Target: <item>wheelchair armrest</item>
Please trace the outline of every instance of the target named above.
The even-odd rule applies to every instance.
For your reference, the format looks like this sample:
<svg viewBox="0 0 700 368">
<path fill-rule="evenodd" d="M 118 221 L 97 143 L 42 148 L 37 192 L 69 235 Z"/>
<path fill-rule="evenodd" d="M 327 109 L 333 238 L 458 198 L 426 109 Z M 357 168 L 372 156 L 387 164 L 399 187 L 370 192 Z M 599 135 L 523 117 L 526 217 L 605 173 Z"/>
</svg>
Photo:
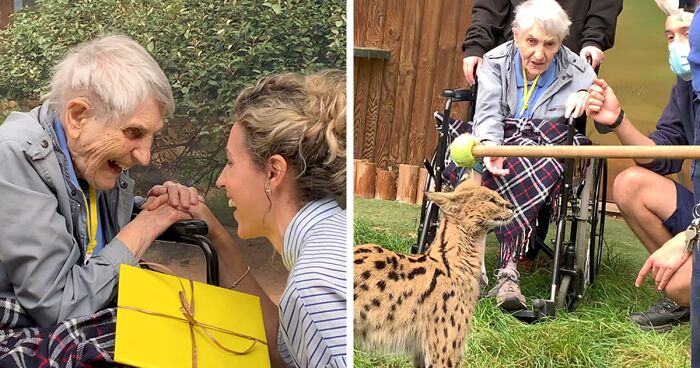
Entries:
<svg viewBox="0 0 700 368">
<path fill-rule="evenodd" d="M 446 98 L 452 98 L 455 102 L 464 101 L 476 101 L 476 89 L 444 89 L 442 95 Z"/>
<path fill-rule="evenodd" d="M 166 240 L 177 239 L 183 236 L 187 236 L 198 235 L 206 236 L 208 232 L 208 227 L 205 221 L 198 219 L 192 219 L 190 220 L 186 220 L 180 221 L 175 223 L 164 232 L 158 239 L 161 240 Z"/>
<path fill-rule="evenodd" d="M 174 224 L 158 237 L 157 240 L 195 245 L 201 249 L 204 255 L 207 267 L 206 273 L 207 275 L 207 283 L 215 286 L 219 286 L 219 273 L 218 256 L 214 247 L 206 236 L 208 232 L 208 227 L 205 221 L 198 219 L 180 221 Z"/>
</svg>

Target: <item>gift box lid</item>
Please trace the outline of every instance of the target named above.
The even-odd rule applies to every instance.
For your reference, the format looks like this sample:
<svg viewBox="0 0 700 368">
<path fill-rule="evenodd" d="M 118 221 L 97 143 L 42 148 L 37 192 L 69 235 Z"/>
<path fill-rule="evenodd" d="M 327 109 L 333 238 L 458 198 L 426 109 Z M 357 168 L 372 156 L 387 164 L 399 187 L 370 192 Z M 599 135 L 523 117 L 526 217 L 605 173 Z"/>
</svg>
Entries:
<svg viewBox="0 0 700 368">
<path fill-rule="evenodd" d="M 260 299 L 256 296 L 122 264 L 119 277 L 115 351 L 115 361 L 136 367 L 192 367 L 192 332 L 195 336 L 197 367 L 270 367 Z M 186 304 L 190 303 L 193 289 L 194 293 L 194 320 L 205 326 L 209 332 L 223 347 L 241 352 L 251 349 L 244 354 L 233 354 L 216 345 L 201 327 L 192 327 L 181 310 L 183 305 L 178 294 L 184 290 Z"/>
</svg>

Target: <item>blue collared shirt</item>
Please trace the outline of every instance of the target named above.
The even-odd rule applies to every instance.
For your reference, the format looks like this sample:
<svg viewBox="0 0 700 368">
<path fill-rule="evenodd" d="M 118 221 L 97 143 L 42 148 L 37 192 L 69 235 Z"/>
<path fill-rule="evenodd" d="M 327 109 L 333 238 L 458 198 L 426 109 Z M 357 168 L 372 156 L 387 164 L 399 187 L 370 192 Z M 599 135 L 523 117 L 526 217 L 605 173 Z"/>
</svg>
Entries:
<svg viewBox="0 0 700 368">
<path fill-rule="evenodd" d="M 553 60 L 547 70 L 543 73 L 541 75 L 530 98 L 527 110 L 521 113 L 523 105 L 524 84 L 522 72 L 522 60 L 517 46 L 514 57 L 515 63 L 515 73 L 517 89 L 517 101 L 516 105 L 515 118 L 530 118 L 537 101 L 544 90 L 545 91 L 554 81 L 557 70 L 556 62 Z M 527 84 L 531 87 L 531 82 Z"/>
<path fill-rule="evenodd" d="M 82 191 L 81 186 L 78 181 L 75 171 L 70 153 L 68 149 L 64 130 L 62 125 L 59 120 L 54 120 L 54 129 L 59 145 L 67 160 L 68 164 L 68 170 L 70 179 L 74 186 Z M 96 245 L 93 251 L 92 255 L 96 255 L 105 247 L 105 241 L 100 224 L 102 215 L 99 204 L 99 198 L 101 194 L 101 191 L 96 191 L 97 201 L 98 216 L 97 217 L 98 223 L 96 235 Z M 86 199 L 86 205 L 88 205 L 89 196 L 83 191 L 84 198 Z M 89 241 L 89 239 L 84 239 L 86 245 Z M 85 221 L 91 221 L 86 216 Z M 85 233 L 88 234 L 87 230 Z"/>
<path fill-rule="evenodd" d="M 285 231 L 282 257 L 285 265 L 290 271 L 286 287 L 279 303 L 280 323 L 278 343 L 280 353 L 286 365 L 290 367 L 347 367 L 346 348 L 347 335 L 346 320 L 347 315 L 346 306 L 346 242 L 347 238 L 346 221 L 346 212 L 340 208 L 335 199 L 328 198 L 308 203 L 296 214 Z"/>
</svg>

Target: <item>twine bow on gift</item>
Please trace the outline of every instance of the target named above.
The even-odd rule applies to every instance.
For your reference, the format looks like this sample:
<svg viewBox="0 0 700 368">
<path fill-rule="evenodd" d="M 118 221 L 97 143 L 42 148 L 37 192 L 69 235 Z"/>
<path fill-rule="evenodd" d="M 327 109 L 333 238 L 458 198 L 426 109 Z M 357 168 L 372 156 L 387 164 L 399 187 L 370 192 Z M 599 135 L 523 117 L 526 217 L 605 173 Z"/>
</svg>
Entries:
<svg viewBox="0 0 700 368">
<path fill-rule="evenodd" d="M 188 301 L 186 296 L 185 287 L 180 278 L 176 278 L 180 284 L 181 289 L 178 293 L 179 299 L 181 305 L 179 309 L 183 317 L 179 317 L 131 306 L 118 306 L 119 309 L 125 309 L 160 317 L 172 319 L 183 322 L 189 323 L 192 348 L 192 367 L 197 368 L 197 351 L 195 333 L 195 328 L 201 329 L 212 343 L 221 349 L 231 354 L 243 355 L 248 353 L 259 343 L 267 346 L 266 342 L 254 337 L 197 321 L 194 316 L 195 315 L 194 282 L 189 279 L 190 291 L 190 300 Z M 251 345 L 242 351 L 228 348 L 222 345 L 215 337 L 210 330 L 216 331 L 243 338 L 252 341 Z M 160 264 L 148 262 L 142 262 L 139 264 L 154 268 L 159 268 L 170 276 L 174 273 L 167 267 Z"/>
</svg>

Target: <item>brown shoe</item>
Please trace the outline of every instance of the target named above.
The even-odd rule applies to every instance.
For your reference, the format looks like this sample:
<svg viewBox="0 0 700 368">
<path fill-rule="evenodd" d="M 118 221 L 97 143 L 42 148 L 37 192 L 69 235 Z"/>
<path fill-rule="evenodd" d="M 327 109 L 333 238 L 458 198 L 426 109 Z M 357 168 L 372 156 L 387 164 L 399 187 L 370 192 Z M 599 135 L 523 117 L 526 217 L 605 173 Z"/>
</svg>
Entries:
<svg viewBox="0 0 700 368">
<path fill-rule="evenodd" d="M 496 271 L 497 280 L 497 284 L 489 293 L 490 296 L 495 296 L 497 306 L 503 309 L 510 311 L 526 309 L 525 297 L 521 293 L 519 285 L 519 272 L 505 269 L 501 269 Z"/>
</svg>

